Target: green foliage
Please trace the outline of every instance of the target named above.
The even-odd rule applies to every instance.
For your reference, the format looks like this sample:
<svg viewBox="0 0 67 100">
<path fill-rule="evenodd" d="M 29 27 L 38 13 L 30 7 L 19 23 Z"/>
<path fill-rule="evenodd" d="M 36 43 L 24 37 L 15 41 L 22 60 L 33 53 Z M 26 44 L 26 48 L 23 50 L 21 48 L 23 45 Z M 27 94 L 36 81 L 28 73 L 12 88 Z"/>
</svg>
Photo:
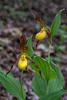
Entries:
<svg viewBox="0 0 67 100">
<path fill-rule="evenodd" d="M 9 10 L 11 15 L 14 16 L 25 16 L 23 17 L 28 16 L 30 15 L 30 13 L 19 10 L 20 11 L 16 11 L 16 9 L 11 7 L 7 5 L 6 5 L 3 7 L 6 12 Z"/>
<path fill-rule="evenodd" d="M 22 95 L 21 92 L 21 85 L 19 81 L 13 78 L 14 77 L 10 74 L 7 75 L 7 77 L 5 77 L 6 74 L 7 73 L 1 70 L 0 71 L 0 81 L 7 91 L 16 97 L 21 100 L 25 100 L 26 95 L 25 92 L 24 88 L 22 87 L 23 94 Z M 23 98 L 22 96 L 23 95 Z"/>
<path fill-rule="evenodd" d="M 53 61 L 60 62 L 64 60 L 59 59 L 61 58 L 55 57 L 51 57 Z"/>
<path fill-rule="evenodd" d="M 61 12 L 65 9 L 61 9 L 63 10 L 60 10 L 58 14 L 54 17 L 51 27 L 51 32 L 54 36 L 55 35 L 59 28 L 61 23 Z"/>
<path fill-rule="evenodd" d="M 40 100 L 60 100 L 63 93 L 67 91 L 63 90 L 63 76 L 59 68 L 56 64 L 54 64 L 52 60 L 49 58 L 49 62 L 48 64 L 48 59 L 43 59 L 40 57 L 34 57 L 33 60 L 39 68 L 41 71 L 41 76 L 39 75 L 39 71 L 37 67 L 36 69 L 36 67 L 30 60 L 30 64 L 31 68 L 35 70 L 37 74 L 36 73 L 32 81 L 32 86 L 34 91 L 40 98 Z M 61 20 L 61 13 L 64 9 L 60 10 L 59 12 L 55 17 L 52 23 L 51 28 L 51 32 L 54 36 L 58 30 L 60 26 Z M 57 46 L 59 52 L 60 51 L 64 48 L 62 46 L 61 48 L 61 44 L 58 48 Z M 60 37 L 64 38 L 63 37 L 62 35 L 65 35 L 63 33 L 63 32 L 62 30 L 62 34 Z M 61 27 L 66 29 L 66 26 Z M 42 76 L 43 78 L 40 77 Z"/>
<path fill-rule="evenodd" d="M 67 30 L 67 24 L 66 26 L 65 24 L 61 26 L 62 29 Z"/>
<path fill-rule="evenodd" d="M 26 17 L 24 16 L 29 16 L 30 14 L 23 11 L 13 11 L 12 14 L 14 16 L 18 16 L 16 15 L 23 16 Z"/>
<path fill-rule="evenodd" d="M 31 68 L 35 70 L 37 74 L 38 73 L 39 75 L 39 70 L 40 69 L 41 70 L 41 74 L 43 78 L 45 78 L 47 82 L 50 80 L 54 79 L 55 77 L 56 79 L 56 74 L 54 70 L 52 70 L 48 63 L 49 62 L 44 59 L 41 59 L 43 58 L 36 56 L 38 57 L 33 58 L 33 60 L 35 63 L 39 68 L 38 70 L 38 68 L 36 68 L 36 67 L 30 60 L 30 64 Z"/>
<path fill-rule="evenodd" d="M 42 97 L 43 98 L 38 99 L 41 100 L 62 100 L 60 98 L 64 92 L 67 92 L 67 91 L 62 89 L 58 91 L 47 95 Z"/>
<path fill-rule="evenodd" d="M 49 84 L 49 93 L 51 93 L 61 89 L 63 89 L 63 76 L 58 66 L 50 59 L 50 64 L 51 68 L 55 71 L 57 76 L 56 77 L 55 79 L 49 81 L 48 86 Z"/>
<path fill-rule="evenodd" d="M 10 6 L 6 5 L 2 8 L 4 8 L 6 10 L 10 9 Z"/>
<path fill-rule="evenodd" d="M 59 28 L 57 35 L 59 32 L 59 35 L 61 39 L 60 41 L 64 40 L 62 41 L 64 42 L 67 38 L 67 25 L 63 24 L 65 25 L 61 25 L 60 30 Z"/>
<path fill-rule="evenodd" d="M 29 1 L 27 0 L 19 0 L 20 2 L 27 3 Z"/>
<path fill-rule="evenodd" d="M 32 36 L 28 38 L 26 46 L 28 47 L 28 51 L 27 52 L 28 56 L 30 56 L 31 57 L 33 53 L 32 42 Z"/>
<path fill-rule="evenodd" d="M 58 30 L 57 35 L 59 34 L 60 39 L 59 43 L 59 47 L 58 44 L 55 43 L 54 47 L 57 52 L 57 57 L 55 58 L 56 57 L 51 57 L 54 61 L 61 62 L 62 60 L 61 61 L 62 50 L 66 49 L 65 48 L 65 46 L 63 44 L 67 42 L 67 25 L 61 25 L 60 29 Z"/>
<path fill-rule="evenodd" d="M 41 97 L 46 94 L 47 88 L 47 83 L 46 79 L 43 79 L 39 76 L 41 75 L 36 74 L 35 75 L 32 81 L 32 87 L 35 93 L 40 97 Z"/>
<path fill-rule="evenodd" d="M 55 71 L 57 76 L 55 77 L 57 78 L 50 80 L 47 84 L 47 80 L 46 79 L 42 79 L 40 75 L 36 74 L 35 75 L 32 81 L 32 86 L 34 91 L 41 99 L 39 100 L 59 100 L 59 99 L 62 95 L 62 94 L 67 91 L 61 89 L 63 89 L 63 77 L 61 72 L 59 68 L 56 64 L 55 65 L 51 59 L 50 58 L 50 63 L 49 64 L 53 71 L 54 70 Z M 48 60 L 47 58 L 46 61 Z M 56 96 L 57 96 L 57 97 L 56 98 Z"/>
</svg>

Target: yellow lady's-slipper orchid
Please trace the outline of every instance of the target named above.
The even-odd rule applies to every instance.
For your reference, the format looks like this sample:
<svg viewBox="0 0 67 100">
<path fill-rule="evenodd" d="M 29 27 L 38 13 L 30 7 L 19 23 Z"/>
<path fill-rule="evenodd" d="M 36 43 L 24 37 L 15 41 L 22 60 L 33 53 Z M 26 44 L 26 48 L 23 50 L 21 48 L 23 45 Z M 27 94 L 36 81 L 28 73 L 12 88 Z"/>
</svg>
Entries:
<svg viewBox="0 0 67 100">
<path fill-rule="evenodd" d="M 39 71 L 39 72 L 41 76 L 41 70 L 39 68 L 32 59 L 32 58 L 27 55 L 26 52 L 28 51 L 28 47 L 26 45 L 26 37 L 24 33 L 23 32 L 20 38 L 20 45 L 19 49 L 21 52 L 21 53 L 16 59 L 11 66 L 10 70 L 7 72 L 5 76 L 7 76 L 8 73 L 10 73 L 14 65 L 20 56 L 20 58 L 18 62 L 18 67 L 21 69 L 26 69 L 28 72 L 27 65 L 28 64 L 27 61 L 26 57 L 30 59 L 32 62 L 32 64 L 33 62 L 37 69 L 38 67 Z"/>
<path fill-rule="evenodd" d="M 41 18 L 39 13 L 33 10 L 31 10 L 33 14 L 34 16 L 35 14 L 34 18 L 39 22 L 40 22 L 43 27 L 40 32 L 36 34 L 35 38 L 38 40 L 36 46 L 37 47 L 39 40 L 41 40 L 45 38 L 47 34 L 48 38 L 48 40 L 51 45 L 53 45 L 52 40 L 51 39 L 52 35 L 50 31 L 46 26 L 46 23 L 43 22 Z"/>
<path fill-rule="evenodd" d="M 25 69 L 27 65 L 27 60 L 25 55 L 23 55 L 25 54 L 21 55 L 21 57 L 18 62 L 18 67 L 21 69 Z"/>
<path fill-rule="evenodd" d="M 43 27 L 40 32 L 36 34 L 35 38 L 38 40 L 41 40 L 45 38 L 47 34 L 45 29 Z"/>
</svg>

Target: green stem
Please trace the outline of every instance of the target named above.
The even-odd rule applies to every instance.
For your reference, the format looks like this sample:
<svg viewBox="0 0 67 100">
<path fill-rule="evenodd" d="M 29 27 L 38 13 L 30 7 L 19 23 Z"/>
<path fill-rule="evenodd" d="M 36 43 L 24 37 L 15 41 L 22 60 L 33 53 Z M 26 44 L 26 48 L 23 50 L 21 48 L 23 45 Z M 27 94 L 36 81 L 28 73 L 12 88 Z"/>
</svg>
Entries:
<svg viewBox="0 0 67 100">
<path fill-rule="evenodd" d="M 50 61 L 50 51 L 51 45 L 49 45 L 48 57 L 48 64 Z"/>
<path fill-rule="evenodd" d="M 23 95 L 22 86 L 22 79 L 23 71 L 22 69 L 21 76 L 21 82 L 20 80 L 21 86 L 21 95 L 23 99 Z"/>
</svg>

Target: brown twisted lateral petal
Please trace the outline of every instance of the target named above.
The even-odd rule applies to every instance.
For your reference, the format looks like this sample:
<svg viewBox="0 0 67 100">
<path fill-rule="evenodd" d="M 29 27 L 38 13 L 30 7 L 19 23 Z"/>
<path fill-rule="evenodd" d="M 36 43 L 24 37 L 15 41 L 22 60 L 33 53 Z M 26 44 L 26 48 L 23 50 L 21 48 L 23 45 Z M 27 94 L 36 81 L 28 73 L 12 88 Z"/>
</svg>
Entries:
<svg viewBox="0 0 67 100">
<path fill-rule="evenodd" d="M 28 51 L 28 47 L 26 45 L 25 47 L 26 41 L 26 37 L 24 33 L 23 32 L 20 38 L 20 45 L 19 50 L 23 53 L 27 52 Z"/>
<path fill-rule="evenodd" d="M 6 73 L 5 77 L 7 77 L 7 74 L 9 74 L 13 68 L 14 65 L 20 56 L 20 54 L 16 59 L 11 66 L 10 70 Z"/>
<path fill-rule="evenodd" d="M 40 15 L 39 13 L 33 10 L 31 10 L 36 16 L 35 15 L 35 19 L 39 22 L 45 27 L 46 27 L 46 24 L 41 20 Z"/>
<path fill-rule="evenodd" d="M 50 29 L 45 28 L 46 30 L 47 36 L 48 34 L 48 39 L 49 43 L 53 46 L 53 44 L 51 40 L 51 36 L 52 36 L 49 30 Z"/>
</svg>

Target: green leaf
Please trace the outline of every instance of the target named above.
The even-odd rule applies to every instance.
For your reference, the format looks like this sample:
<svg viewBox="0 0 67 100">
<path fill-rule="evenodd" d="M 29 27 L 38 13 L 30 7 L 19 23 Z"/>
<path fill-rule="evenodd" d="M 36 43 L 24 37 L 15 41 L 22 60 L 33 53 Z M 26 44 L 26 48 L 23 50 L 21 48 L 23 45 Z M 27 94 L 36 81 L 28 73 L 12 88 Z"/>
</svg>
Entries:
<svg viewBox="0 0 67 100">
<path fill-rule="evenodd" d="M 55 58 L 56 57 L 51 57 L 52 59 L 53 60 L 57 62 L 62 62 L 64 60 L 61 60 L 61 59 L 57 57 Z"/>
<path fill-rule="evenodd" d="M 63 89 L 63 76 L 58 66 L 54 63 L 53 62 L 50 58 L 50 64 L 51 68 L 55 71 L 57 76 L 56 75 L 56 79 L 50 80 L 48 84 L 48 92 L 51 93 L 55 91 L 57 91 L 61 89 Z"/>
<path fill-rule="evenodd" d="M 47 83 L 46 80 L 41 78 L 40 75 L 36 74 L 35 75 L 32 81 L 32 87 L 35 93 L 40 97 L 41 97 L 46 94 L 47 87 Z"/>
<path fill-rule="evenodd" d="M 37 96 L 39 96 L 40 98 L 43 98 L 41 100 L 46 100 L 47 99 L 47 100 L 60 100 L 60 98 L 63 95 L 60 93 L 60 91 L 62 91 L 62 89 L 60 88 L 58 89 L 58 87 L 56 87 L 57 89 L 55 89 L 55 86 L 56 86 L 56 82 L 55 82 L 55 86 L 53 87 L 53 84 L 51 83 L 51 88 L 49 88 L 49 83 L 47 83 L 45 79 L 42 79 L 40 76 L 40 75 L 36 74 L 35 75 L 32 81 L 32 87 L 33 87 L 33 89 Z M 53 91 L 50 92 L 49 89 L 53 89 Z M 55 98 L 55 94 L 57 95 L 57 98 Z M 58 92 L 58 94 L 56 94 Z M 60 93 L 60 95 L 58 95 Z M 52 94 L 52 97 L 51 97 Z M 64 90 L 66 92 L 66 91 Z M 49 81 L 50 82 L 50 81 Z M 52 87 L 53 87 L 53 88 Z M 54 89 L 55 89 L 55 90 Z M 59 91 L 59 92 L 58 91 Z M 63 93 L 64 93 L 64 92 Z M 54 96 L 54 97 L 53 96 Z M 51 98 L 50 97 L 51 97 Z"/>
<path fill-rule="evenodd" d="M 55 35 L 59 28 L 61 23 L 61 12 L 65 9 L 61 9 L 58 14 L 57 13 L 53 20 L 51 27 L 51 32 L 54 36 Z"/>
<path fill-rule="evenodd" d="M 6 74 L 7 73 L 1 70 L 0 71 L 0 81 L 6 90 L 10 93 L 16 97 L 21 100 L 25 100 L 26 95 L 25 92 L 24 88 L 22 87 L 23 94 L 21 94 L 21 85 L 19 81 L 13 78 L 14 77 L 10 74 L 7 75 L 7 77 L 5 77 Z M 22 95 L 23 95 L 23 96 L 22 97 Z"/>
<path fill-rule="evenodd" d="M 55 65 L 51 59 L 50 58 L 50 63 L 49 64 L 52 70 L 53 69 L 54 70 L 56 74 L 56 78 L 51 80 L 47 83 L 46 79 L 41 78 L 41 76 L 37 74 L 36 73 L 32 81 L 32 86 L 35 93 L 40 97 L 42 97 L 53 93 L 61 90 L 62 88 L 63 90 L 63 77 L 61 72 L 59 68 L 56 64 Z M 48 61 L 48 59 L 45 60 Z M 44 100 L 43 98 L 42 100 Z M 40 62 L 40 61 L 39 60 L 39 62 Z M 43 70 L 44 70 L 44 69 L 43 68 Z M 49 76 L 50 78 L 50 75 Z M 46 99 L 45 98 L 45 100 L 46 100 Z M 50 98 L 50 100 L 51 100 L 51 99 Z M 54 100 L 54 99 L 53 98 L 53 100 Z M 57 98 L 57 100 L 58 100 L 58 99 Z M 60 100 L 60 99 L 59 98 L 59 100 Z"/>
<path fill-rule="evenodd" d="M 60 100 L 60 98 L 64 92 L 67 92 L 67 91 L 62 89 L 58 91 L 45 96 L 44 96 L 38 100 Z"/>
<path fill-rule="evenodd" d="M 39 69 L 41 70 L 41 76 L 47 80 L 47 82 L 50 80 L 54 79 L 55 77 L 56 79 L 56 74 L 54 70 L 52 70 L 48 63 L 49 62 L 44 59 L 41 59 L 43 58 L 36 56 L 38 57 L 33 58 L 33 60 L 38 67 L 40 68 L 38 69 L 32 62 L 31 60 L 30 63 L 31 68 L 35 70 L 37 74 L 38 73 L 39 75 Z"/>
<path fill-rule="evenodd" d="M 20 15 L 18 16 L 24 16 L 25 17 L 31 15 L 29 13 L 20 11 L 15 11 L 15 9 L 12 13 L 13 17 L 14 16 Z M 12 12 L 12 9 L 11 10 Z"/>
<path fill-rule="evenodd" d="M 31 57 L 33 53 L 32 42 L 32 36 L 28 38 L 26 46 L 28 47 L 28 51 L 27 52 L 28 56 L 30 56 Z"/>
</svg>

